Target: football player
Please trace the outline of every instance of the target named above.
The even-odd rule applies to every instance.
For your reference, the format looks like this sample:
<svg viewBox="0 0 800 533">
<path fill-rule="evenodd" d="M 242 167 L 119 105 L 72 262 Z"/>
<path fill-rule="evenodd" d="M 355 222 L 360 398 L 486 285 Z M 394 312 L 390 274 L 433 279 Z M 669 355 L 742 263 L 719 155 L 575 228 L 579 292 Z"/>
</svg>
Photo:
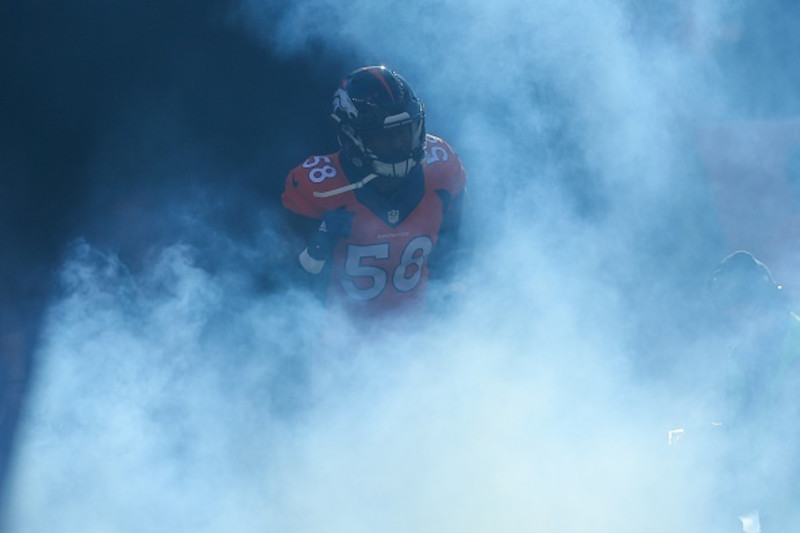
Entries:
<svg viewBox="0 0 800 533">
<path fill-rule="evenodd" d="M 334 93 L 331 116 L 336 123 L 340 150 L 333 154 L 311 156 L 287 175 L 282 200 L 294 233 L 300 237 L 295 261 L 303 275 L 323 282 L 326 303 L 344 306 L 355 315 L 376 316 L 387 310 L 396 311 L 424 307 L 429 276 L 446 276 L 454 258 L 465 194 L 466 173 L 458 156 L 444 140 L 426 133 L 424 104 L 402 76 L 384 66 L 368 66 L 350 73 Z"/>
</svg>

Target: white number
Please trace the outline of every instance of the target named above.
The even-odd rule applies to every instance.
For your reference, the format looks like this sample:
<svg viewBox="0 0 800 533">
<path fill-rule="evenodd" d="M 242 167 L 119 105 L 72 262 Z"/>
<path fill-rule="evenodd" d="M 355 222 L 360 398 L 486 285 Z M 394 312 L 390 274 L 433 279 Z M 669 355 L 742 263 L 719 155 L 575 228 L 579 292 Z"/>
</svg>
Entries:
<svg viewBox="0 0 800 533">
<path fill-rule="evenodd" d="M 329 165 L 327 165 L 320 168 L 315 168 L 309 172 L 309 178 L 313 183 L 319 183 L 327 179 L 335 177 L 337 173 L 336 169 Z"/>
<path fill-rule="evenodd" d="M 420 281 L 422 273 L 422 267 L 425 259 L 432 250 L 433 246 L 433 242 L 429 236 L 418 236 L 411 240 L 405 248 L 401 257 L 400 264 L 395 270 L 393 275 L 392 282 L 395 288 L 401 292 L 408 292 L 414 289 Z"/>
<path fill-rule="evenodd" d="M 303 163 L 302 168 L 311 168 L 317 166 L 321 162 L 330 163 L 331 161 L 329 157 L 325 156 L 313 156 L 308 159 Z"/>
<path fill-rule="evenodd" d="M 347 279 L 342 280 L 343 287 L 348 295 L 358 300 L 370 300 L 378 296 L 385 288 L 388 275 L 386 271 L 379 267 L 375 266 L 361 265 L 362 258 L 389 259 L 389 243 L 383 243 L 364 246 L 352 245 L 348 246 L 345 268 L 345 273 L 349 276 L 371 278 L 372 282 L 371 286 L 362 289 L 357 287 L 353 282 Z"/>
<path fill-rule="evenodd" d="M 441 161 L 447 161 L 449 156 L 447 152 L 443 147 L 439 146 L 434 146 L 429 149 L 428 154 L 426 158 L 426 163 L 430 164 Z"/>
<path fill-rule="evenodd" d="M 348 245 L 347 256 L 345 263 L 345 274 L 350 277 L 360 277 L 372 280 L 367 287 L 360 288 L 352 281 L 348 279 L 342 280 L 342 285 L 346 293 L 351 297 L 361 300 L 371 300 L 381 294 L 385 288 L 389 279 L 387 271 L 381 267 L 361 264 L 363 259 L 368 258 L 379 260 L 388 259 L 390 255 L 389 242 L 370 245 Z M 395 269 L 391 279 L 393 287 L 400 292 L 410 292 L 418 285 L 421 279 L 424 261 L 433 249 L 433 240 L 427 236 L 418 236 L 411 240 L 406 246 L 401 255 L 400 263 Z"/>
<path fill-rule="evenodd" d="M 327 164 L 319 168 L 314 168 L 309 173 L 309 179 L 315 183 L 320 183 L 325 180 L 335 177 L 337 175 L 337 171 L 332 165 Z M 306 160 L 301 166 L 306 169 L 315 167 L 321 163 L 330 163 L 331 159 L 326 156 L 313 156 Z"/>
</svg>

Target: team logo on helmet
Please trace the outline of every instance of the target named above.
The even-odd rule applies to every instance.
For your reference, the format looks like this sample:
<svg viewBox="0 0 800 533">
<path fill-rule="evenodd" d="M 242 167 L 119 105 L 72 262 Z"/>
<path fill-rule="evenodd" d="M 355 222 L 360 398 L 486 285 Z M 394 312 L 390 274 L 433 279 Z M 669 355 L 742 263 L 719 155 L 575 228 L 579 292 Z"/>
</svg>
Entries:
<svg viewBox="0 0 800 533">
<path fill-rule="evenodd" d="M 335 92 L 333 102 L 334 113 L 336 113 L 340 110 L 344 112 L 349 118 L 354 119 L 358 118 L 358 111 L 346 91 L 340 88 Z"/>
</svg>

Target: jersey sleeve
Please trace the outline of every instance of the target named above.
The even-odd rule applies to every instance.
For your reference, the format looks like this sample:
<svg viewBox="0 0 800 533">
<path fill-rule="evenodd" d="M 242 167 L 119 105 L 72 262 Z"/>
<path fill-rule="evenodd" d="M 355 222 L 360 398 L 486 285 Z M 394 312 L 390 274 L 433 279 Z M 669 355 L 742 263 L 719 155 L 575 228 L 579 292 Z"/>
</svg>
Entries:
<svg viewBox="0 0 800 533">
<path fill-rule="evenodd" d="M 427 140 L 427 147 L 425 157 L 425 163 L 430 172 L 435 188 L 445 190 L 453 197 L 457 196 L 466 188 L 467 173 L 457 153 L 447 142 L 440 138 L 429 134 Z"/>
<path fill-rule="evenodd" d="M 293 169 L 286 178 L 281 199 L 284 208 L 293 213 L 315 219 L 321 219 L 326 211 L 336 208 L 338 200 L 331 200 L 315 196 L 314 192 L 336 187 L 346 183 L 337 158 L 333 155 L 327 156 L 313 156 Z"/>
<path fill-rule="evenodd" d="M 287 177 L 285 181 L 284 190 L 281 197 L 282 204 L 287 210 L 293 213 L 311 218 L 321 218 L 323 214 L 313 200 L 312 190 L 311 192 L 308 187 L 303 186 L 303 181 L 302 171 L 299 167 L 292 170 Z"/>
</svg>

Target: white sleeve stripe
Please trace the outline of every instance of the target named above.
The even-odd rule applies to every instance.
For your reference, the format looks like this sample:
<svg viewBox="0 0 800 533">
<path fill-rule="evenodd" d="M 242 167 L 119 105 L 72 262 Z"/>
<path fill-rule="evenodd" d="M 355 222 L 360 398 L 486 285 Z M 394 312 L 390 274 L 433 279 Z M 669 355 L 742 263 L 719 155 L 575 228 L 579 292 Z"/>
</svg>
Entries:
<svg viewBox="0 0 800 533">
<path fill-rule="evenodd" d="M 367 183 L 376 178 L 378 174 L 371 173 L 358 182 L 350 184 L 334 189 L 326 191 L 314 191 L 313 194 L 315 197 L 324 198 L 336 195 L 363 187 Z"/>
<path fill-rule="evenodd" d="M 325 260 L 318 260 L 311 257 L 308 253 L 308 249 L 306 248 L 299 254 L 299 261 L 304 270 L 312 274 L 319 274 L 325 264 Z"/>
</svg>

